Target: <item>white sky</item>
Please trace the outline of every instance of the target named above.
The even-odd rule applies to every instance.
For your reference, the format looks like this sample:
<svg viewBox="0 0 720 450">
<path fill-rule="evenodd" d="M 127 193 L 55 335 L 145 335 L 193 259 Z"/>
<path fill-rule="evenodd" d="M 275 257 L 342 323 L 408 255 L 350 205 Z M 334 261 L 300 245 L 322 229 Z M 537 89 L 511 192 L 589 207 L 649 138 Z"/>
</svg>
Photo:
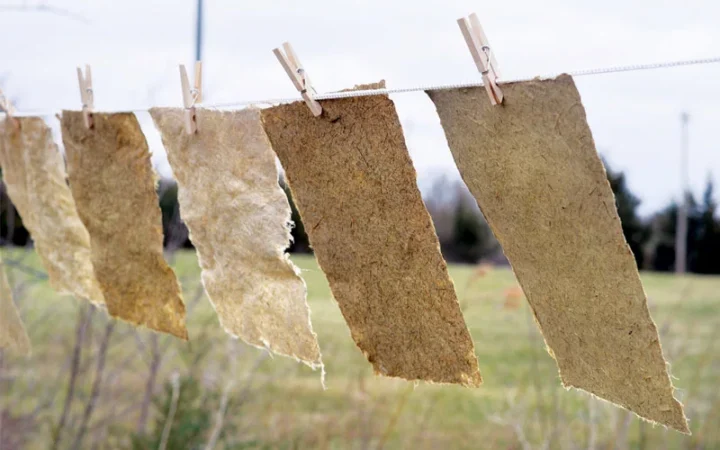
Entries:
<svg viewBox="0 0 720 450">
<path fill-rule="evenodd" d="M 270 50 L 288 39 L 292 43 L 319 92 L 339 90 L 356 84 L 386 79 L 390 88 L 477 80 L 479 76 L 456 24 L 457 18 L 477 11 L 496 54 L 504 79 L 608 66 L 720 56 L 720 2 L 710 0 L 662 1 L 579 0 L 443 1 L 259 1 L 205 0 L 204 76 L 205 102 L 214 103 L 294 96 L 295 90 Z M 39 3 L 0 0 L 3 29 L 0 41 L 0 75 L 5 92 L 17 101 L 18 109 L 60 110 L 80 108 L 75 66 L 87 63 L 92 65 L 97 110 L 120 110 L 143 105 L 182 105 L 177 63 L 191 63 L 194 54 L 195 0 L 89 1 L 46 0 L 44 4 L 73 11 L 85 20 L 44 12 L 18 12 L 9 7 Z M 662 206 L 679 193 L 680 112 L 690 112 L 690 172 L 693 191 L 699 195 L 710 172 L 716 182 L 720 181 L 720 64 L 584 77 L 576 79 L 599 151 L 609 160 L 613 168 L 626 171 L 632 189 L 642 198 L 644 214 Z M 458 176 L 433 107 L 423 92 L 394 96 L 421 185 L 439 171 Z M 139 115 L 160 173 L 170 174 L 160 140 L 146 113 Z M 47 119 L 57 129 L 57 119 Z"/>
</svg>

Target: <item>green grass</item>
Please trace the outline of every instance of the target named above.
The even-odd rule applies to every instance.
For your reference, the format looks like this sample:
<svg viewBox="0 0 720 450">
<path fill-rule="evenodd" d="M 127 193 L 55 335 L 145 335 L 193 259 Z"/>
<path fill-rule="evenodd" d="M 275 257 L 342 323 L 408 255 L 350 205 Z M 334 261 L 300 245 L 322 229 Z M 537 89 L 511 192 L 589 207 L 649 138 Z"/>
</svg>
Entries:
<svg viewBox="0 0 720 450">
<path fill-rule="evenodd" d="M 720 278 L 693 276 L 682 278 L 658 274 L 643 274 L 643 280 L 667 358 L 671 363 L 679 398 L 685 402 L 694 436 L 688 437 L 631 419 L 626 439 L 621 430 L 626 414 L 621 410 L 581 392 L 561 389 L 554 360 L 549 356 L 523 299 L 517 309 L 504 308 L 504 292 L 517 285 L 510 269 L 493 269 L 486 276 L 473 279 L 473 266 L 450 266 L 450 270 L 475 346 L 485 384 L 477 389 L 409 382 L 373 376 L 371 367 L 355 346 L 325 278 L 312 257 L 293 257 L 308 284 L 308 298 L 326 369 L 326 391 L 322 387 L 319 373 L 282 356 L 263 360 L 255 374 L 251 369 L 263 352 L 228 338 L 220 327 L 210 304 L 204 297 L 188 313 L 189 344 L 167 337 L 160 337 L 160 345 L 167 345 L 158 382 L 165 382 L 174 371 L 195 375 L 209 388 L 220 389 L 232 380 L 231 399 L 242 397 L 244 387 L 251 382 L 246 401 L 236 407 L 225 421 L 233 424 L 234 441 L 266 442 L 268 447 L 371 448 L 440 448 L 520 448 L 517 430 L 521 428 L 528 442 L 537 448 L 550 436 L 550 448 L 584 448 L 593 433 L 601 449 L 618 440 L 648 448 L 689 448 L 701 442 L 707 449 L 720 446 L 720 301 Z M 5 354 L 4 369 L 17 375 L 16 381 L 6 386 L 1 395 L 14 414 L 29 414 L 48 391 L 57 390 L 55 403 L 42 415 L 34 437 L 38 448 L 45 448 L 64 399 L 68 358 L 72 351 L 79 301 L 54 294 L 46 282 L 34 282 L 36 276 L 17 266 L 7 267 L 12 284 L 20 290 L 18 301 L 34 347 L 33 357 L 25 360 Z M 113 428 L 133 430 L 139 412 L 135 409 L 113 418 L 113 408 L 140 403 L 148 374 L 147 349 L 150 333 L 121 324 L 117 326 L 109 349 L 105 385 L 91 426 L 110 416 Z M 193 252 L 179 252 L 172 259 L 188 303 L 199 289 L 199 269 Z M 93 377 L 94 363 L 88 362 L 79 377 L 77 399 L 71 412 L 78 418 L 85 406 Z M 95 311 L 91 342 L 85 351 L 91 361 L 106 322 L 104 311 Z M 17 250 L 3 252 L 4 259 L 41 271 L 35 254 Z"/>
</svg>

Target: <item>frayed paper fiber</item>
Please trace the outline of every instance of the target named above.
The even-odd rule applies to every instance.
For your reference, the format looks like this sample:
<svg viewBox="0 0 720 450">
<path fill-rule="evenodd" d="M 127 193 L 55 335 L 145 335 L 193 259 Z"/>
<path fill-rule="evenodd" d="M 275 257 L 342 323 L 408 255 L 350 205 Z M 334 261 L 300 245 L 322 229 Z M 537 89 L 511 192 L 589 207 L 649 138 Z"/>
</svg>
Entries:
<svg viewBox="0 0 720 450">
<path fill-rule="evenodd" d="M 571 77 L 565 75 L 550 80 L 503 84 L 504 104 L 492 107 L 484 87 L 427 92 L 436 107 L 451 150 L 460 172 L 501 245 L 525 293 L 550 352 L 557 362 L 564 386 L 579 388 L 632 411 L 644 418 L 684 432 L 689 432 L 681 403 L 673 397 L 673 388 L 662 352 L 656 327 L 650 316 L 635 260 L 624 238 L 613 195 L 603 165 L 596 151 L 579 94 Z"/>
<path fill-rule="evenodd" d="M 285 251 L 291 242 L 290 223 L 291 210 L 286 196 L 278 183 L 278 171 L 270 144 L 260 122 L 260 110 L 250 109 L 234 112 L 226 112 L 196 109 L 197 133 L 189 134 L 184 129 L 184 110 L 177 108 L 153 108 L 149 111 L 161 135 L 179 190 L 178 198 L 181 215 L 188 228 L 199 258 L 204 286 L 222 324 L 226 331 L 250 344 L 298 359 L 313 367 L 322 367 L 320 349 L 311 325 L 305 284 Z"/>
<path fill-rule="evenodd" d="M 82 113 L 75 111 L 62 111 L 62 134 L 66 152 L 70 186 L 81 219 L 90 234 L 93 266 L 111 316 L 139 325 L 187 339 L 185 323 L 185 310 L 177 278 L 163 257 L 162 219 L 155 187 L 156 178 L 152 168 L 147 143 L 136 118 L 132 113 L 93 114 L 93 128 L 89 129 L 84 125 Z"/>
<path fill-rule="evenodd" d="M 323 101 L 323 116 L 314 118 L 303 101 L 262 110 L 262 121 L 271 143 L 281 162 L 312 247 L 356 343 L 379 374 L 406 379 L 477 386 L 482 383 L 473 344 L 462 315 L 430 217 L 422 201 L 416 182 L 416 174 L 409 156 L 393 102 L 386 96 L 364 97 Z M 381 84 L 359 88 L 379 88 Z"/>
<path fill-rule="evenodd" d="M 22 117 L 13 119 L 19 126 L 14 125 L 11 121 L 1 121 L 0 126 L 0 163 L 9 196 L 19 213 L 34 242 L 35 248 L 48 275 L 50 285 L 60 293 L 71 294 L 98 304 L 104 303 L 102 292 L 95 276 L 91 259 L 90 238 L 77 213 L 75 202 L 67 184 L 64 160 L 53 140 L 51 130 L 40 117 Z"/>
</svg>

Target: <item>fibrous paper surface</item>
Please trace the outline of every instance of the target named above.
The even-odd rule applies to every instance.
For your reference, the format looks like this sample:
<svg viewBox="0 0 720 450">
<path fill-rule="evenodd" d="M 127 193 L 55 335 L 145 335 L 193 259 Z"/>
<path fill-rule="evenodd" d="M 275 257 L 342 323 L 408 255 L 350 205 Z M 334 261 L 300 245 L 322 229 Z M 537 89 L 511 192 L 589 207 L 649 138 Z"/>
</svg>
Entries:
<svg viewBox="0 0 720 450">
<path fill-rule="evenodd" d="M 580 97 L 571 77 L 564 75 L 552 80 L 534 81 L 501 85 L 505 99 L 502 106 L 492 106 L 484 87 L 427 92 L 436 106 L 451 150 L 460 172 L 501 245 L 525 293 L 550 352 L 557 362 L 564 386 L 579 388 L 624 407 L 647 419 L 684 432 L 689 431 L 682 406 L 673 396 L 673 389 L 662 352 L 656 327 L 650 316 L 635 260 L 624 238 L 613 195 L 602 163 L 596 151 Z"/>
<path fill-rule="evenodd" d="M 139 325 L 187 339 L 185 324 L 185 311 L 177 278 L 163 257 L 163 240 L 161 214 L 155 189 L 155 176 L 152 168 L 147 144 L 136 117 L 131 113 L 93 114 L 94 127 L 90 130 L 84 126 L 82 112 L 62 111 L 62 134 L 66 152 L 70 185 L 79 215 L 90 235 L 93 265 L 110 314 L 133 324 Z"/>
<path fill-rule="evenodd" d="M 325 274 L 354 340 L 379 374 L 407 379 L 478 386 L 481 381 L 473 344 L 465 323 L 428 213 L 422 201 L 416 182 L 416 174 L 410 159 L 393 102 L 384 95 L 321 102 L 324 110 L 322 117 L 314 117 L 302 101 L 261 111 L 265 129 L 286 173 L 286 177 L 320 266 Z"/>
<path fill-rule="evenodd" d="M 3 179 L 7 187 L 9 196 L 19 213 L 34 242 L 35 247 L 47 272 L 51 286 L 61 293 L 72 294 L 98 304 L 104 303 L 103 296 L 95 276 L 91 260 L 90 239 L 88 233 L 80 219 L 66 179 L 65 163 L 53 140 L 51 131 L 42 119 L 37 117 L 15 118 L 20 127 L 7 120 L 0 123 L 0 164 L 3 170 Z"/>
<path fill-rule="evenodd" d="M 278 183 L 278 173 L 273 152 L 261 124 L 258 110 L 250 109 L 234 112 L 225 112 L 196 109 L 198 132 L 190 135 L 184 130 L 184 110 L 177 108 L 154 108 L 149 111 L 161 134 L 179 189 L 179 201 L 182 218 L 187 225 L 201 265 L 203 284 L 223 326 L 227 332 L 253 345 L 267 348 L 279 354 L 294 357 L 314 367 L 322 364 L 316 336 L 311 327 L 304 282 L 285 252 L 291 241 L 289 224 L 291 212 L 287 198 Z"/>
</svg>

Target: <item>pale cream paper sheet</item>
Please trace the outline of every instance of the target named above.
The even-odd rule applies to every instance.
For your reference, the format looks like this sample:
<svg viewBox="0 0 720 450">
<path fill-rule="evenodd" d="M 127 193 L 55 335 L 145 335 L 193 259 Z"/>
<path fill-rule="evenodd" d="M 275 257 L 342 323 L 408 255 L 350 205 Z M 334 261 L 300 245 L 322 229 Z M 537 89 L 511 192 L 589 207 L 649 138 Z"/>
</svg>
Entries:
<svg viewBox="0 0 720 450">
<path fill-rule="evenodd" d="M 314 367 L 322 365 L 320 350 L 310 322 L 305 283 L 285 252 L 291 238 L 289 225 L 291 213 L 287 198 L 278 183 L 278 173 L 273 152 L 261 124 L 258 110 L 250 109 L 234 112 L 225 112 L 200 109 L 196 111 L 198 133 L 189 135 L 184 130 L 184 110 L 177 108 L 153 108 L 149 111 L 161 134 L 174 175 L 178 183 L 180 210 L 198 254 L 205 288 L 226 331 L 250 344 L 266 348 L 276 353 L 296 358 Z"/>
<path fill-rule="evenodd" d="M 15 118 L 19 127 L 8 121 L 0 121 L 0 162 L 3 172 L 3 178 L 8 190 L 8 194 L 33 238 L 35 248 L 48 274 L 50 285 L 61 293 L 71 294 L 98 304 L 105 303 L 92 266 L 89 235 L 78 215 L 73 197 L 67 183 L 64 160 L 53 140 L 51 130 L 41 118 L 34 117 Z"/>
</svg>

